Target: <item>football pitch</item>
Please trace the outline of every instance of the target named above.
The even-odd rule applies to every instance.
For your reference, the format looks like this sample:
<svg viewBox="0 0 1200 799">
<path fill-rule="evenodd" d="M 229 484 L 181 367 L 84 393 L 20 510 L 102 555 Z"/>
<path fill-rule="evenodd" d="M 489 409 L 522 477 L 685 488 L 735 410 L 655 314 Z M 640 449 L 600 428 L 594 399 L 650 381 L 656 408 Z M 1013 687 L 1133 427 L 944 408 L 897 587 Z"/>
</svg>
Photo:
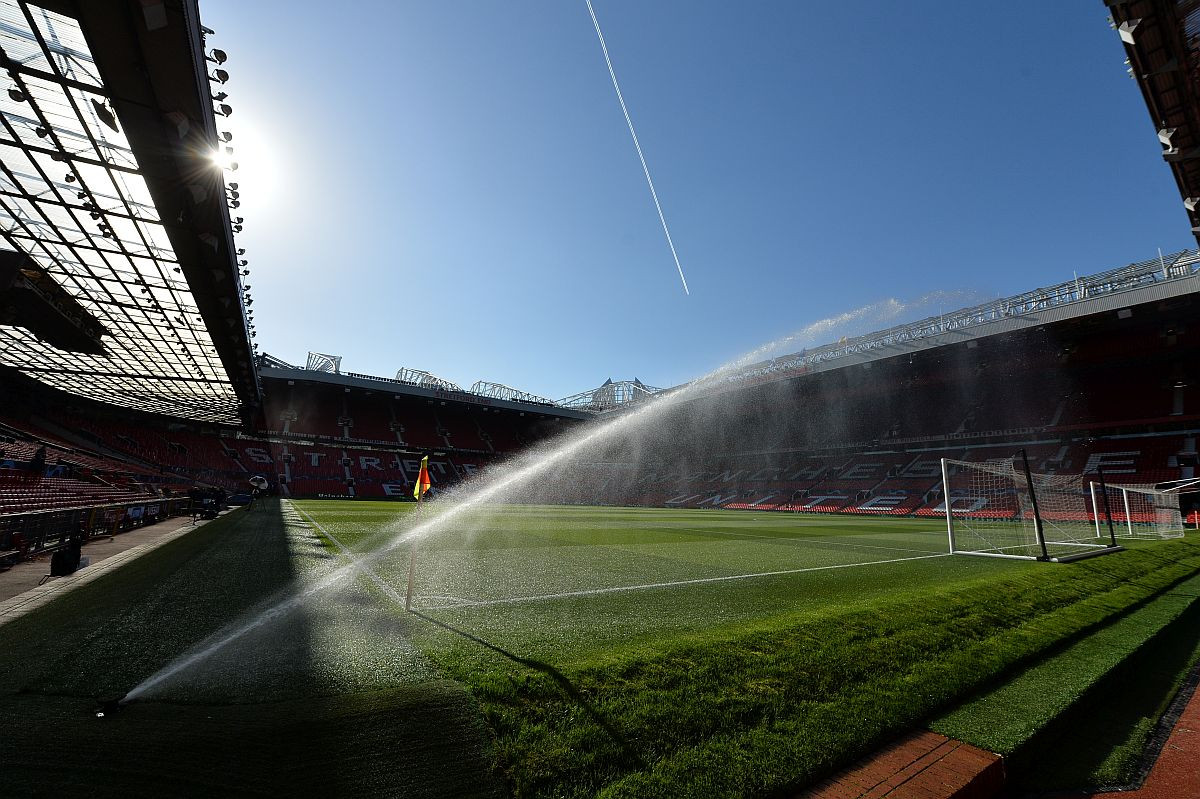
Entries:
<svg viewBox="0 0 1200 799">
<path fill-rule="evenodd" d="M 842 569 L 858 569 L 944 557 L 947 553 L 946 532 L 930 520 L 841 518 L 745 512 L 555 506 L 500 506 L 459 516 L 417 543 L 419 563 L 415 588 L 422 603 L 429 608 L 535 603 L 639 591 L 651 592 L 711 584 L 744 582 Z M 308 501 L 292 503 L 302 518 L 351 555 L 365 553 L 403 531 L 412 515 L 408 505 Z M 437 509 L 425 507 L 420 516 L 436 518 Z M 397 553 L 407 564 L 408 544 Z"/>
<path fill-rule="evenodd" d="M 902 731 L 919 725 L 1024 664 L 1200 571 L 1200 549 L 1192 539 L 1142 544 L 1117 555 L 1064 565 L 946 555 L 946 531 L 934 520 L 795 515 L 732 511 L 502 505 L 459 513 L 434 534 L 387 546 L 448 508 L 365 501 L 263 501 L 186 535 L 0 629 L 0 724 L 23 733 L 0 740 L 0 794 L 23 794 L 49 784 L 66 795 L 326 795 L 351 792 L 407 796 L 766 796 L 800 788 Z M 168 673 L 115 716 L 95 718 L 96 700 L 117 697 Z M 403 610 L 414 541 L 412 612 Z"/>
<path fill-rule="evenodd" d="M 819 613 L 882 596 L 916 595 L 933 586 L 1019 570 L 1020 566 L 988 559 L 948 557 L 946 530 L 933 520 L 845 517 L 704 510 L 501 505 L 466 514 L 416 544 L 417 558 L 413 584 L 413 608 L 432 618 L 460 625 L 464 632 L 496 636 L 494 643 L 518 647 L 527 655 L 581 656 L 646 640 L 661 643 L 663 636 L 746 624 L 783 615 Z M 414 523 L 412 504 L 299 500 L 291 505 L 345 559 L 362 557 Z M 409 550 L 407 543 L 371 566 L 372 571 L 400 594 L 406 593 Z M 436 516 L 437 506 L 426 506 L 419 513 Z"/>
</svg>

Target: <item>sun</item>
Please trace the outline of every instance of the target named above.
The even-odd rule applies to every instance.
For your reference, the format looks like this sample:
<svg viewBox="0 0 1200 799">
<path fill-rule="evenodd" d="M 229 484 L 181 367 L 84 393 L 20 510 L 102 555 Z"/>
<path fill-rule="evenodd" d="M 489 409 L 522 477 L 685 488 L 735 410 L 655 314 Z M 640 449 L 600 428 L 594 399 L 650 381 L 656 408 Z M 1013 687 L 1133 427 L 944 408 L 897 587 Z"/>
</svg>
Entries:
<svg viewBox="0 0 1200 799">
<path fill-rule="evenodd" d="M 243 118 L 236 120 L 231 119 L 228 127 L 229 141 L 220 141 L 209 157 L 213 164 L 224 171 L 226 184 L 237 183 L 243 212 L 252 209 L 265 210 L 281 192 L 282 171 L 279 166 L 281 159 L 281 147 L 274 143 L 278 139 L 269 135 L 268 128 L 252 119 Z"/>
<path fill-rule="evenodd" d="M 231 147 L 221 146 L 212 150 L 208 156 L 213 165 L 218 169 L 232 171 L 235 163 L 233 156 L 233 151 Z"/>
</svg>

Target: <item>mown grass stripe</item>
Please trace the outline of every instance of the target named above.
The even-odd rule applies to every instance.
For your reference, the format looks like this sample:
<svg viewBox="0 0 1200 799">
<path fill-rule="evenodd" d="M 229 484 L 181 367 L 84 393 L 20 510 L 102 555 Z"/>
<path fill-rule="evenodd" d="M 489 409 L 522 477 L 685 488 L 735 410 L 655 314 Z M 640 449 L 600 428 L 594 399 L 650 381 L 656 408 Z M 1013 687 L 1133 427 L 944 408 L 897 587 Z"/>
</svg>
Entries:
<svg viewBox="0 0 1200 799">
<path fill-rule="evenodd" d="M 843 564 L 764 572 L 710 577 L 627 586 L 619 586 L 539 595 L 468 601 L 456 604 L 451 607 L 484 607 L 579 598 L 626 592 L 682 587 L 768 577 L 778 577 L 805 573 L 890 564 L 933 558 L 951 557 L 947 552 L 938 554 Z M 430 610 L 452 606 L 428 606 Z"/>
</svg>

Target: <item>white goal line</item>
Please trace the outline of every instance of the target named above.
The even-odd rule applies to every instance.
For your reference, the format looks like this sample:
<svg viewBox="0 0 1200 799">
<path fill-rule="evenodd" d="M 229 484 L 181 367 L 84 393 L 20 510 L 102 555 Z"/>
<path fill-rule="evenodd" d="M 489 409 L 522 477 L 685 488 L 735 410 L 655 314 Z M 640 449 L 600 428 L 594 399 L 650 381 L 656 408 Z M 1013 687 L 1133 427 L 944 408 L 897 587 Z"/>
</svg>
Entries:
<svg viewBox="0 0 1200 799">
<path fill-rule="evenodd" d="M 801 573 L 879 565 L 934 558 L 950 557 L 949 552 L 866 562 L 813 567 L 767 572 L 751 573 L 626 586 L 622 586 L 487 600 L 469 600 L 450 604 L 425 606 L 424 609 L 433 610 L 467 607 L 480 607 L 601 595 L 613 593 L 676 587 L 776 576 L 782 576 Z"/>
</svg>

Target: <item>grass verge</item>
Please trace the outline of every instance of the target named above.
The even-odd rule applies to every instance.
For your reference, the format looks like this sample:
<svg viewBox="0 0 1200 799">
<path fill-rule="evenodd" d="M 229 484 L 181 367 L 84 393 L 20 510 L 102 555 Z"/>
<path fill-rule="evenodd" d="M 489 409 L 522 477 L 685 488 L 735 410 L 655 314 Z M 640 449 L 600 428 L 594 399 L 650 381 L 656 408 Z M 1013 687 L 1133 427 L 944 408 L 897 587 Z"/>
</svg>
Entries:
<svg viewBox="0 0 1200 799">
<path fill-rule="evenodd" d="M 497 761 L 516 796 L 605 797 L 732 796 L 770 795 L 813 782 L 907 727 L 1065 640 L 1200 571 L 1200 546 L 1180 540 L 1068 566 L 1033 567 L 1020 576 L 966 589 L 934 592 L 918 600 L 885 602 L 797 622 L 781 616 L 744 635 L 695 636 L 687 643 L 656 652 L 615 653 L 599 662 L 560 671 L 545 663 L 521 661 L 487 671 L 444 661 L 441 665 L 473 690 L 496 734 Z"/>
<path fill-rule="evenodd" d="M 1162 745 L 1159 736 L 1169 733 L 1174 719 L 1162 719 L 1183 684 L 1200 664 L 1200 641 L 1195 633 L 1200 625 L 1200 604 L 1196 602 L 1130 657 L 1084 694 L 1081 700 L 1018 748 L 1008 762 L 1012 783 L 1027 792 L 1041 792 L 1074 789 L 1125 789 L 1140 783 L 1158 755 L 1154 744 Z"/>
<path fill-rule="evenodd" d="M 1196 600 L 1196 591 L 1200 589 L 1200 578 L 1191 578 L 1082 639 L 1058 651 L 994 689 L 972 698 L 931 722 L 930 729 L 1006 756 L 1015 752 L 1073 705 L 1115 668 L 1185 613 Z"/>
</svg>

